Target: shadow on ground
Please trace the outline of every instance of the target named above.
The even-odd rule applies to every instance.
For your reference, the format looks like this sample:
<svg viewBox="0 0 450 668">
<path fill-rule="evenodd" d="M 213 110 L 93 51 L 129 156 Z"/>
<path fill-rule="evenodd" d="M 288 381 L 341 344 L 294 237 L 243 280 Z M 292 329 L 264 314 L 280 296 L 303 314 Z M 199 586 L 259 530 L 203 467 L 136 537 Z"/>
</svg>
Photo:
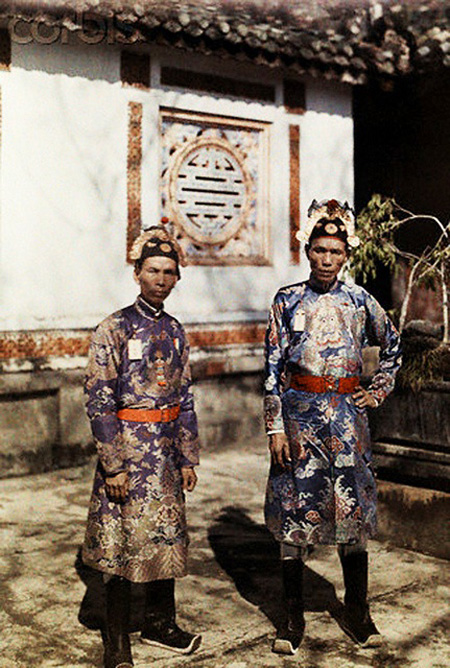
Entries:
<svg viewBox="0 0 450 668">
<path fill-rule="evenodd" d="M 248 601 L 259 608 L 277 629 L 282 625 L 285 615 L 282 593 L 279 546 L 265 526 L 258 524 L 251 519 L 241 507 L 229 506 L 223 509 L 208 532 L 209 542 L 219 564 L 233 580 L 239 593 Z M 343 607 L 337 598 L 334 585 L 305 565 L 304 578 L 304 602 L 306 611 L 328 611 L 333 618 L 339 620 L 342 614 Z"/>
</svg>

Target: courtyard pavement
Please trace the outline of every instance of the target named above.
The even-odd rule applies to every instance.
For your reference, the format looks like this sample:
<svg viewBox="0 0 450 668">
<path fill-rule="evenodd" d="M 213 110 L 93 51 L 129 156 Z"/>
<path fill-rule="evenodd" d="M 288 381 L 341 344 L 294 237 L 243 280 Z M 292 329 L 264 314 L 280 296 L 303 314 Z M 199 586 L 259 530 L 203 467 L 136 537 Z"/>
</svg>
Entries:
<svg viewBox="0 0 450 668">
<path fill-rule="evenodd" d="M 138 634 L 131 635 L 136 668 L 190 666 L 214 668 L 294 667 L 317 668 L 347 668 L 382 667 L 447 668 L 450 664 L 450 577 L 448 562 L 403 549 L 394 549 L 373 540 L 370 546 L 371 575 L 370 594 L 372 614 L 387 642 L 381 649 L 359 650 L 337 625 L 344 588 L 335 548 L 317 548 L 306 564 L 306 634 L 300 651 L 294 658 L 274 655 L 270 648 L 282 607 L 276 546 L 263 526 L 262 506 L 268 464 L 267 453 L 251 451 L 244 442 L 240 449 L 203 455 L 198 487 L 188 498 L 188 515 L 191 532 L 190 574 L 177 584 L 178 620 L 186 629 L 202 633 L 204 643 L 195 655 L 182 657 L 140 644 Z M 52 668 L 99 667 L 103 664 L 100 634 L 79 622 L 80 604 L 84 600 L 81 616 L 85 625 L 95 626 L 95 614 L 100 614 L 102 595 L 95 574 L 84 569 L 77 555 L 82 540 L 93 473 L 93 465 L 22 478 L 0 481 L 0 668 Z M 140 591 L 133 592 L 138 602 Z"/>
</svg>

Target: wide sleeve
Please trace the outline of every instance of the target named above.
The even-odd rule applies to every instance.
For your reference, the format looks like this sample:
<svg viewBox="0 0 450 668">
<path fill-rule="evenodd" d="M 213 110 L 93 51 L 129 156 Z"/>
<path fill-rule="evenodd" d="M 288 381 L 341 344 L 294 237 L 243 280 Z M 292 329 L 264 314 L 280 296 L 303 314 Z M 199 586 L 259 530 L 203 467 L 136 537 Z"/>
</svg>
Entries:
<svg viewBox="0 0 450 668">
<path fill-rule="evenodd" d="M 120 348 L 117 336 L 117 328 L 113 324 L 104 322 L 99 325 L 93 334 L 89 351 L 87 371 L 85 381 L 86 408 L 100 461 L 107 474 L 113 475 L 126 469 L 124 462 L 125 458 L 124 446 L 120 423 L 117 417 L 117 386 L 120 357 Z"/>
<path fill-rule="evenodd" d="M 191 467 L 199 464 L 199 443 L 197 417 L 195 411 L 192 390 L 191 372 L 189 362 L 189 345 L 183 329 L 181 331 L 183 344 L 181 356 L 181 362 L 182 368 L 180 392 L 180 413 L 178 419 L 178 424 L 179 428 L 178 439 L 179 446 L 181 453 L 181 466 L 186 467 Z"/>
<path fill-rule="evenodd" d="M 265 338 L 265 372 L 264 395 L 264 420 L 267 434 L 283 432 L 284 428 L 282 413 L 281 394 L 284 382 L 285 360 L 285 352 L 288 342 L 287 332 L 283 322 L 283 300 L 277 293 L 270 310 Z"/>
<path fill-rule="evenodd" d="M 366 305 L 367 315 L 367 330 L 369 345 L 379 346 L 379 368 L 372 378 L 368 391 L 376 400 L 379 406 L 386 397 L 394 388 L 396 375 L 401 365 L 401 346 L 400 335 L 388 316 L 377 300 L 368 294 Z"/>
</svg>

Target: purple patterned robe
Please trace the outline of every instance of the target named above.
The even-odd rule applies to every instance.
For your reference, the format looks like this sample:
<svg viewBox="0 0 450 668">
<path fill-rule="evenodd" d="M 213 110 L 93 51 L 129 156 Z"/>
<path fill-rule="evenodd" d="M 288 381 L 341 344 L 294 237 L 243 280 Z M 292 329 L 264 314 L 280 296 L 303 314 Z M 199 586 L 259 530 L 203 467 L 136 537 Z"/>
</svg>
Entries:
<svg viewBox="0 0 450 668">
<path fill-rule="evenodd" d="M 379 369 L 372 379 L 368 390 L 380 403 L 393 388 L 396 373 L 400 365 L 400 345 L 398 333 L 378 302 L 360 286 L 337 281 L 329 292 L 324 292 L 311 280 L 283 288 L 276 295 L 271 309 L 266 337 L 265 417 L 267 433 L 286 431 L 293 465 L 283 470 L 280 466 L 271 465 L 267 488 L 265 508 L 266 524 L 277 540 L 295 545 L 351 543 L 373 536 L 376 530 L 376 487 L 371 461 L 370 437 L 366 409 L 357 409 L 351 395 L 334 392 L 316 393 L 295 390 L 289 387 L 290 373 L 337 378 L 360 376 L 362 369 L 362 351 L 365 346 L 376 345 L 380 347 Z"/>
<path fill-rule="evenodd" d="M 99 456 L 89 510 L 87 529 L 82 553 L 85 564 L 105 573 L 119 575 L 136 582 L 185 576 L 188 538 L 185 514 L 185 499 L 182 487 L 181 466 L 197 466 L 199 448 L 196 416 L 194 410 L 188 356 L 188 345 L 183 328 L 177 320 L 163 311 L 159 315 L 139 296 L 135 304 L 110 315 L 95 330 L 91 343 L 86 380 L 87 410 Z M 122 408 L 164 408 L 180 404 L 180 415 L 175 421 L 154 423 L 119 420 L 116 412 Z M 112 502 L 106 495 L 105 475 L 128 470 L 130 489 L 127 500 L 123 503 Z"/>
</svg>

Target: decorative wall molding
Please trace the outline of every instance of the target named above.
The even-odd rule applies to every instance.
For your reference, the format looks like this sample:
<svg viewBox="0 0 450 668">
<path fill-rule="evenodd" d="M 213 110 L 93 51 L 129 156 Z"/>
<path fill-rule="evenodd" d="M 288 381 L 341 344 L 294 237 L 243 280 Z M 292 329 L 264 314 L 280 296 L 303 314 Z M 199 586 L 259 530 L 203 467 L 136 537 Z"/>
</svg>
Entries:
<svg viewBox="0 0 450 668">
<path fill-rule="evenodd" d="M 202 114 L 161 109 L 161 122 L 162 163 L 161 167 L 162 215 L 169 219 L 174 234 L 183 248 L 189 264 L 228 265 L 260 265 L 269 263 L 268 222 L 268 178 L 269 124 Z"/>
<path fill-rule="evenodd" d="M 290 258 L 292 264 L 298 264 L 300 259 L 300 242 L 297 237 L 300 227 L 300 129 L 298 125 L 289 125 L 290 180 Z"/>
<path fill-rule="evenodd" d="M 128 107 L 128 145 L 127 168 L 127 258 L 130 263 L 129 252 L 134 241 L 141 231 L 141 176 L 142 154 L 142 121 L 143 111 L 141 103 L 133 102 L 129 102 Z"/>
<path fill-rule="evenodd" d="M 225 323 L 221 325 L 210 326 L 204 325 L 187 325 L 186 328 L 189 341 L 192 348 L 204 348 L 231 345 L 258 344 L 263 343 L 266 329 L 266 323 L 255 322 L 253 323 Z"/>
<path fill-rule="evenodd" d="M 75 356 L 86 356 L 88 352 L 91 330 L 45 330 L 41 331 L 11 332 L 4 332 L 0 333 L 0 360 L 14 359 L 37 358 L 53 356 L 62 356 L 66 355 Z"/>
<path fill-rule="evenodd" d="M 87 357 L 92 329 L 88 329 L 78 330 L 51 330 L 15 332 L 0 332 L 0 362 L 15 359 L 25 360 L 39 359 L 53 357 Z M 232 345 L 246 345 L 261 344 L 264 339 L 266 324 L 258 322 L 250 323 L 225 323 L 218 325 L 187 325 L 186 329 L 188 338 L 192 349 L 206 349 Z"/>
</svg>

